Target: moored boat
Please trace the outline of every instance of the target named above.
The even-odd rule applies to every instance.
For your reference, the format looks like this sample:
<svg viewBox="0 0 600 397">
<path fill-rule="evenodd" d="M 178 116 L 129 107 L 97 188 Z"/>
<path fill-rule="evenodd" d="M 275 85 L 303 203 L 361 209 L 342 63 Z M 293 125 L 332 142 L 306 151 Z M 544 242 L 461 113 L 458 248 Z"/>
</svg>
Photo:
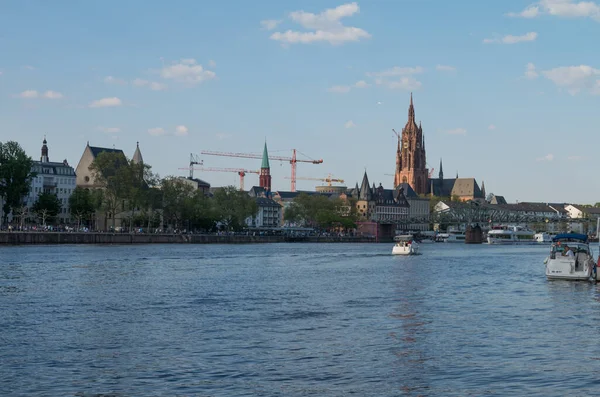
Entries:
<svg viewBox="0 0 600 397">
<path fill-rule="evenodd" d="M 395 244 L 392 251 L 392 255 L 414 255 L 418 253 L 418 244 L 414 240 L 413 235 L 401 235 L 395 237 Z"/>
<path fill-rule="evenodd" d="M 536 243 L 534 232 L 526 228 L 519 226 L 496 226 L 487 232 L 487 238 L 488 244 L 532 244 Z"/>
<path fill-rule="evenodd" d="M 588 236 L 583 234 L 569 233 L 565 233 L 557 235 L 553 238 L 549 256 L 545 259 L 546 275 L 548 279 L 579 280 L 587 280 L 594 275 L 596 268 L 592 250 L 589 245 Z"/>
<path fill-rule="evenodd" d="M 538 243 L 551 243 L 552 241 L 552 237 L 549 233 L 543 232 L 539 232 L 541 233 L 536 233 L 534 236 L 534 240 Z"/>
<path fill-rule="evenodd" d="M 465 243 L 466 236 L 465 233 L 449 233 L 447 237 L 442 240 L 446 243 Z"/>
</svg>

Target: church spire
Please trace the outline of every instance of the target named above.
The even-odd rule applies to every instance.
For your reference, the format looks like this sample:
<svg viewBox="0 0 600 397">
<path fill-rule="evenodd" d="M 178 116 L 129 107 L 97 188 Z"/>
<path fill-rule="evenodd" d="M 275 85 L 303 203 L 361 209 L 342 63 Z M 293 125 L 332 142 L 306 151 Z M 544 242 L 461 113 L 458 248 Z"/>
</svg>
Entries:
<svg viewBox="0 0 600 397">
<path fill-rule="evenodd" d="M 263 153 L 260 173 L 259 180 L 259 186 L 263 188 L 267 191 L 267 195 L 270 195 L 271 187 L 271 182 L 270 167 L 269 163 L 267 145 L 265 140 L 264 148 Z"/>
<path fill-rule="evenodd" d="M 486 198 L 486 194 L 484 180 L 482 180 L 481 191 L 482 195 L 484 199 Z"/>
<path fill-rule="evenodd" d="M 44 134 L 43 146 L 42 144 L 41 153 L 41 159 L 40 157 L 41 162 L 45 163 L 49 162 L 48 150 L 46 137 Z"/>
<path fill-rule="evenodd" d="M 415 120 L 415 115 L 413 101 L 412 93 L 411 91 L 410 101 L 409 112 L 408 114 L 409 124 L 412 120 L 413 124 Z"/>
<path fill-rule="evenodd" d="M 443 179 L 443 173 L 442 158 L 440 158 L 440 162 L 439 175 L 439 179 Z"/>
</svg>

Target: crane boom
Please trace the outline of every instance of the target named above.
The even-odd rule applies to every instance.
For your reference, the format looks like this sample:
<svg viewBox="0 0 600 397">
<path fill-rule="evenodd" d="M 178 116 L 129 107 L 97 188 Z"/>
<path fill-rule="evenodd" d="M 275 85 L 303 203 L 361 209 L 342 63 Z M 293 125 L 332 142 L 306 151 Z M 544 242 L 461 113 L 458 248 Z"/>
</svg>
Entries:
<svg viewBox="0 0 600 397">
<path fill-rule="evenodd" d="M 241 168 L 219 168 L 215 167 L 195 168 L 189 167 L 191 168 L 178 168 L 181 170 L 185 170 L 189 169 L 191 174 L 189 175 L 193 175 L 192 172 L 194 170 L 208 172 L 233 172 L 237 173 L 240 177 L 240 190 L 244 191 L 244 178 L 247 173 L 260 174 L 260 171 L 243 169 Z"/>
<path fill-rule="evenodd" d="M 291 165 L 291 191 L 294 192 L 296 191 L 296 166 L 298 162 L 317 164 L 323 163 L 323 159 L 315 160 L 309 160 L 297 159 L 296 154 L 296 149 L 292 149 L 292 157 L 277 156 L 273 156 L 269 155 L 268 158 L 272 160 L 283 161 L 289 162 Z M 225 152 L 203 150 L 201 154 L 217 156 L 246 158 L 257 159 L 262 158 L 262 155 L 258 154 L 247 153 Z"/>
</svg>

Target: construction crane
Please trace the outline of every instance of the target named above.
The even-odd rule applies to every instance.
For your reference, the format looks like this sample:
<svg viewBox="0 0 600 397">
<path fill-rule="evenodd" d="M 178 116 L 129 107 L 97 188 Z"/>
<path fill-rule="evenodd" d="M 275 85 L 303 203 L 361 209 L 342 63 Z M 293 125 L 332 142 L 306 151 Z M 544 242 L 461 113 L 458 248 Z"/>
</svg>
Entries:
<svg viewBox="0 0 600 397">
<path fill-rule="evenodd" d="M 195 155 L 192 153 L 190 153 L 190 157 L 189 166 L 188 168 L 180 168 L 178 169 L 182 170 L 186 169 L 189 170 L 189 179 L 193 179 L 194 164 L 195 165 L 203 165 L 203 161 L 198 157 L 200 156 Z"/>
<path fill-rule="evenodd" d="M 283 161 L 288 161 L 291 165 L 291 186 L 291 191 L 294 192 L 296 191 L 296 166 L 297 162 L 302 162 L 315 164 L 319 164 L 323 163 L 323 159 L 315 160 L 307 160 L 297 159 L 296 154 L 297 150 L 292 148 L 292 157 L 274 156 L 269 155 L 268 158 L 272 160 Z M 262 154 L 238 153 L 227 152 L 205 151 L 201 151 L 201 154 L 217 156 L 234 157 L 247 158 L 258 159 L 262 158 Z"/>
<path fill-rule="evenodd" d="M 334 178 L 333 179 L 331 174 L 329 174 L 328 177 L 323 178 L 303 177 L 298 177 L 295 179 L 300 180 L 311 180 L 327 182 L 329 187 L 333 186 L 332 185 L 332 182 L 344 183 L 344 179 L 338 179 Z M 285 177 L 285 179 L 290 179 L 290 177 Z"/>
<path fill-rule="evenodd" d="M 244 178 L 247 173 L 260 174 L 260 171 L 251 170 L 236 168 L 219 168 L 212 167 L 208 168 L 194 168 L 194 170 L 205 172 L 233 172 L 237 173 L 240 177 L 240 190 L 244 192 Z"/>
</svg>

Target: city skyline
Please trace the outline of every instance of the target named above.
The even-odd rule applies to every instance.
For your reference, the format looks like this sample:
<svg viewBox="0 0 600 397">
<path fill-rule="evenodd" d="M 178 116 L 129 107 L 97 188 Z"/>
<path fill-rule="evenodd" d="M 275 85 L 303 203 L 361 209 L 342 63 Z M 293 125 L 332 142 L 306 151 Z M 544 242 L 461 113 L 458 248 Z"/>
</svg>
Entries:
<svg viewBox="0 0 600 397">
<path fill-rule="evenodd" d="M 0 16 L 0 51 L 5 55 L 0 62 L 0 141 L 17 140 L 35 160 L 46 134 L 52 162 L 66 159 L 75 167 L 86 145 L 118 148 L 132 154 L 138 140 L 144 157 L 158 174 L 185 176 L 190 152 L 198 154 L 203 150 L 262 153 L 265 138 L 271 155 L 290 156 L 292 147 L 324 164 L 298 164 L 298 177 L 326 177 L 329 173 L 353 187 L 367 169 L 370 181 L 391 188 L 395 164 L 396 140 L 392 127 L 399 131 L 406 122 L 410 95 L 413 91 L 416 120 L 422 122 L 429 168 L 437 168 L 442 157 L 445 174 L 473 177 L 485 183 L 487 192 L 503 195 L 509 200 L 590 203 L 600 201 L 600 187 L 593 183 L 596 109 L 600 101 L 600 55 L 592 51 L 596 35 L 600 32 L 600 4 L 565 0 L 514 1 L 492 4 L 434 2 L 436 13 L 431 12 L 431 2 L 375 2 L 291 1 L 284 4 L 268 0 L 247 9 L 239 0 L 222 5 L 180 0 L 177 8 L 162 3 L 105 1 L 102 5 L 7 1 Z M 206 167 L 260 168 L 260 160 L 201 156 Z M 290 164 L 271 161 L 273 190 L 289 190 Z M 213 185 L 239 184 L 237 174 L 195 172 Z M 298 190 L 311 190 L 316 182 L 298 180 Z M 257 175 L 246 175 L 246 187 L 259 184 Z"/>
</svg>

